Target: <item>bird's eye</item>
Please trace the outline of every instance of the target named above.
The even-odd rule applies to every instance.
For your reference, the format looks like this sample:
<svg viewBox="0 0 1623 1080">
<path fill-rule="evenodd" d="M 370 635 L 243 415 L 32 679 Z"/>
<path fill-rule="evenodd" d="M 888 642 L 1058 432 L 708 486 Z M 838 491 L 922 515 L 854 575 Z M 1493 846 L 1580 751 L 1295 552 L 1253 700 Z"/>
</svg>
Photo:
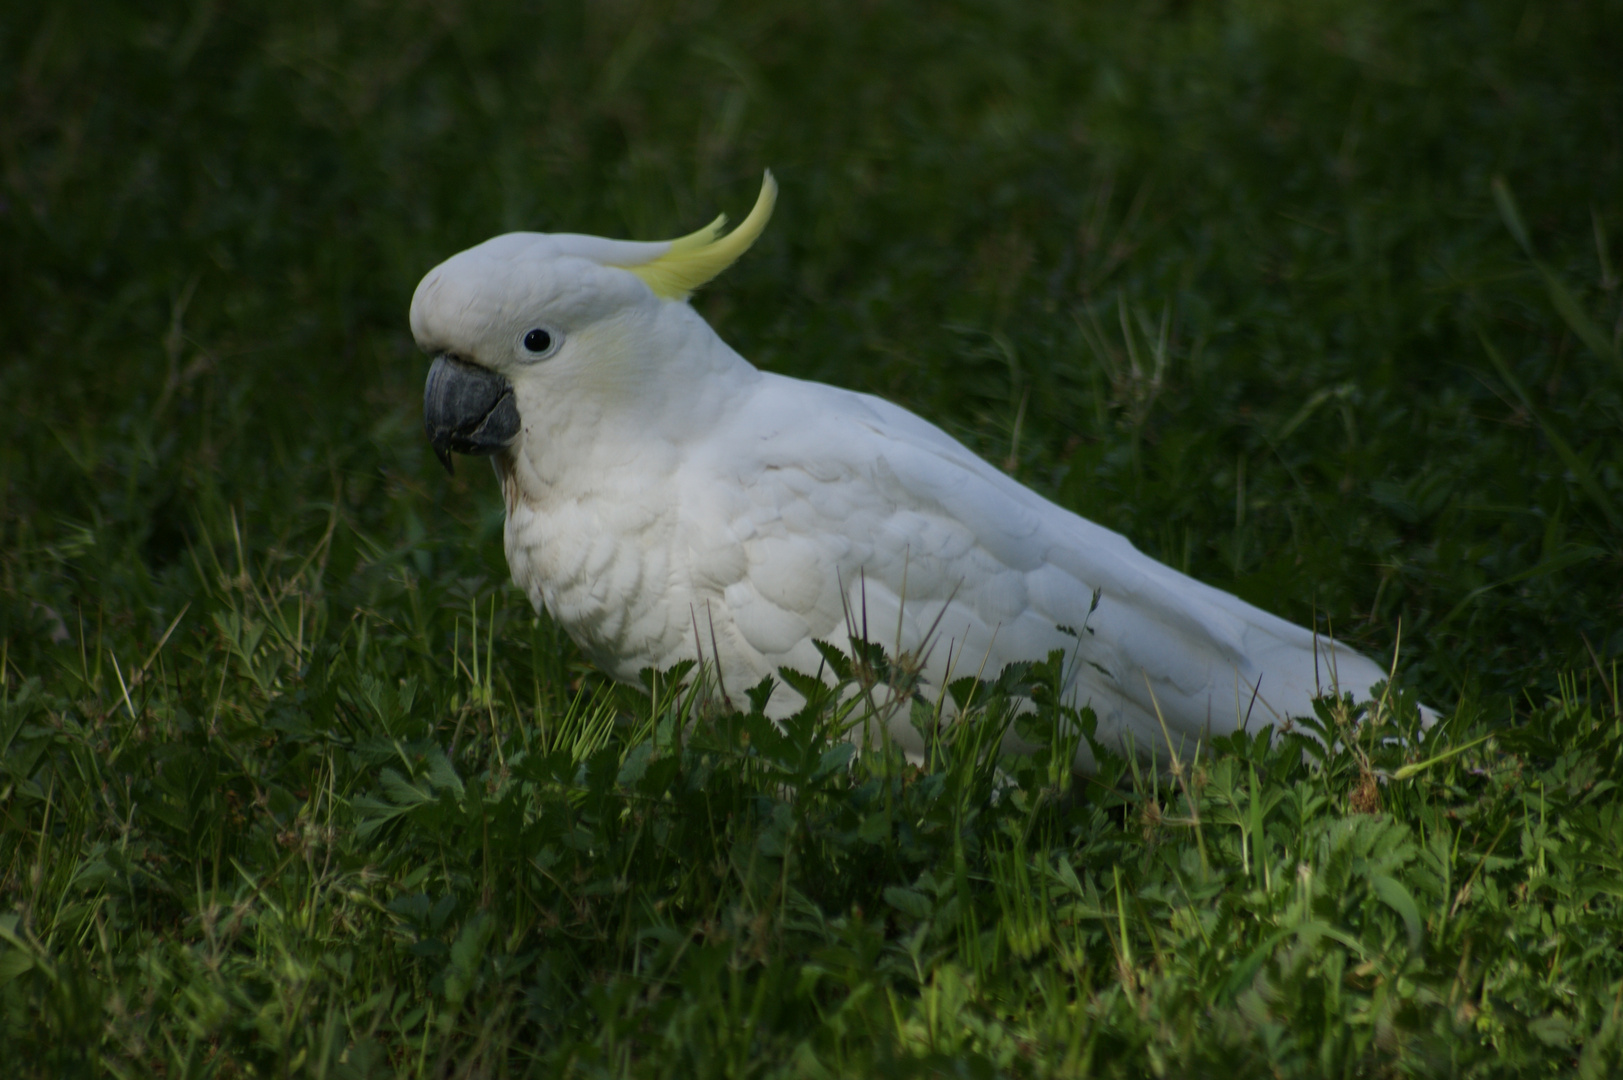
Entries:
<svg viewBox="0 0 1623 1080">
<path fill-rule="evenodd" d="M 553 334 L 543 328 L 532 328 L 524 335 L 522 342 L 524 349 L 528 352 L 535 355 L 545 354 L 552 350 L 555 340 Z"/>
</svg>

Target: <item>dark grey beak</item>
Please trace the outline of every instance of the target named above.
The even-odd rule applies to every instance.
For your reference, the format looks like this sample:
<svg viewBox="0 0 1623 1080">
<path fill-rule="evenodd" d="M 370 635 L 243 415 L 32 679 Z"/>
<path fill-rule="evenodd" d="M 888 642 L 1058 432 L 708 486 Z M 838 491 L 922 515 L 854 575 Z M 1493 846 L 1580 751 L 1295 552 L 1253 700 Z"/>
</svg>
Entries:
<svg viewBox="0 0 1623 1080">
<path fill-rule="evenodd" d="M 511 383 L 497 373 L 466 361 L 450 353 L 442 353 L 435 357 L 427 378 L 424 399 L 424 427 L 432 447 L 449 474 L 454 474 L 451 451 L 474 455 L 490 455 L 510 444 L 520 431 L 521 422 Z"/>
</svg>

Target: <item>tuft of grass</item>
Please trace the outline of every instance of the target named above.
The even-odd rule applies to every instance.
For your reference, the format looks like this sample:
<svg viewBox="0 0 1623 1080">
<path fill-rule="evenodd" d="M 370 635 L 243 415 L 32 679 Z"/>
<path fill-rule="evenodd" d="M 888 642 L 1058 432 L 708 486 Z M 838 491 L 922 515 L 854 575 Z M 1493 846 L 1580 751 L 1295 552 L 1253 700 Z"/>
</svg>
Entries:
<svg viewBox="0 0 1623 1080">
<path fill-rule="evenodd" d="M 889 1068 L 994 1075 L 1138 1075 L 1145 1069 L 1522 1075 L 1547 1069 L 1605 1076 L 1623 1062 L 1623 955 L 1616 950 L 1623 709 L 1570 692 L 1513 729 L 1462 712 L 1427 734 L 1408 696 L 1362 706 L 1327 700 L 1294 731 L 1239 733 L 1159 776 L 1094 745 L 1101 775 L 1073 781 L 1067 765 L 1093 716 L 1056 704 L 1063 656 L 955 685 L 965 722 L 940 728 L 922 701 L 912 711 L 930 746 L 925 770 L 883 745 L 858 753 L 849 731 L 873 720 L 856 664 L 780 729 L 759 712 L 772 687 L 756 687 L 748 712 L 703 710 L 682 671 L 649 676 L 647 696 L 583 687 L 571 696 L 524 698 L 507 675 L 419 680 L 413 639 L 378 615 L 361 615 L 340 643 L 301 645 L 259 590 L 263 576 L 222 580 L 212 649 L 165 656 L 132 697 L 113 681 L 49 690 L 32 678 L 4 699 L 0 732 L 8 778 L 3 860 L 15 907 L 0 920 L 0 1017 L 10 1057 L 30 1075 L 579 1075 L 858 1075 Z M 543 628 L 522 618 L 495 635 L 500 596 L 485 621 L 495 671 L 514 672 Z M 218 713 L 192 715 L 177 693 L 192 679 L 215 683 Z M 995 748 L 1011 723 L 1039 752 L 1000 761 Z M 276 692 L 272 674 L 294 660 L 305 673 L 296 690 Z M 848 652 L 887 665 L 881 648 L 853 641 Z"/>
<path fill-rule="evenodd" d="M 1046 1075 L 1613 1075 L 1623 1064 L 1620 659 L 1623 654 L 1623 394 L 1617 237 L 1623 234 L 1623 23 L 1617 3 L 912 4 L 650 3 L 147 6 L 66 0 L 0 17 L 0 322 L 8 329 L 0 449 L 0 1057 L 17 1076 Z M 1398 685 L 1375 706 L 1329 701 L 1289 733 L 1236 735 L 1161 776 L 1109 755 L 1088 781 L 1062 767 L 1091 720 L 1056 704 L 1045 659 L 950 688 L 975 722 L 936 730 L 924 768 L 845 737 L 911 703 L 823 694 L 781 731 L 762 718 L 763 686 L 726 711 L 700 709 L 681 672 L 650 673 L 642 691 L 607 684 L 505 583 L 497 490 L 476 468 L 447 481 L 419 434 L 422 375 L 403 317 L 418 276 L 452 251 L 516 227 L 667 237 L 744 206 L 768 164 L 784 185 L 778 218 L 755 252 L 694 303 L 761 366 L 887 395 L 943 425 L 1001 467 L 1183 570 L 1397 661 Z M 906 663 L 861 642 L 834 642 L 828 661 L 857 687 Z M 988 753 L 1010 723 L 1044 751 L 1016 761 Z M 1414 701 L 1445 707 L 1442 726 L 1420 734 Z"/>
</svg>

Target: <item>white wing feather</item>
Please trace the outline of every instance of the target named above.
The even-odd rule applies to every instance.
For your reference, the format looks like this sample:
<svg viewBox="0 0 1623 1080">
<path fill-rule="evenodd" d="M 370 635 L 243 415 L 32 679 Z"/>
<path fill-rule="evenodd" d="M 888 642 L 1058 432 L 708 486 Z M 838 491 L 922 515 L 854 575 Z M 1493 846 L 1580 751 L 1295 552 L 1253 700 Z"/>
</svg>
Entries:
<svg viewBox="0 0 1623 1080">
<path fill-rule="evenodd" d="M 694 596 L 719 601 L 701 615 L 700 646 L 717 651 L 723 677 L 736 691 L 785 665 L 809 672 L 820 666 L 812 638 L 844 643 L 848 616 L 892 653 L 928 651 L 924 677 L 936 689 L 960 675 L 994 675 L 1007 664 L 1065 650 L 1070 699 L 1094 707 L 1103 737 L 1147 751 L 1172 739 L 1187 746 L 1203 736 L 1311 712 L 1311 697 L 1334 688 L 1364 694 L 1386 674 L 1363 656 L 1173 570 L 1139 552 L 1123 537 L 1053 505 L 986 463 L 934 426 L 882 399 L 766 374 L 727 422 L 680 464 L 672 479 L 694 574 Z M 785 687 L 774 700 L 775 712 L 788 712 L 799 702 Z M 905 743 L 917 738 L 905 723 L 895 732 Z"/>
</svg>

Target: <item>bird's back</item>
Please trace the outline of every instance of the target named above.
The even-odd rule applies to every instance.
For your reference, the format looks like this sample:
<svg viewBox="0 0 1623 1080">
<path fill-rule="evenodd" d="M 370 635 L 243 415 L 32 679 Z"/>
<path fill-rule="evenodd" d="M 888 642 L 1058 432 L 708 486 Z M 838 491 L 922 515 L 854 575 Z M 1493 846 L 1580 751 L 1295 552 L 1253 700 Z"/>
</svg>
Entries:
<svg viewBox="0 0 1623 1080">
<path fill-rule="evenodd" d="M 696 596 L 715 593 L 703 609 L 700 645 L 710 645 L 724 677 L 740 688 L 785 665 L 811 672 L 820 665 L 813 638 L 843 643 L 851 629 L 895 653 L 921 658 L 928 693 L 963 675 L 993 676 L 1006 665 L 1064 651 L 1070 700 L 1093 707 L 1106 740 L 1150 752 L 1172 740 L 1187 747 L 1204 736 L 1311 713 L 1312 697 L 1335 689 L 1363 696 L 1386 675 L 1370 659 L 1187 576 L 1141 553 L 1124 537 L 1056 506 L 989 465 L 935 426 L 882 399 L 768 374 L 748 402 L 685 463 L 676 480 L 695 557 Z M 775 711 L 792 711 L 796 696 L 780 688 Z"/>
</svg>

